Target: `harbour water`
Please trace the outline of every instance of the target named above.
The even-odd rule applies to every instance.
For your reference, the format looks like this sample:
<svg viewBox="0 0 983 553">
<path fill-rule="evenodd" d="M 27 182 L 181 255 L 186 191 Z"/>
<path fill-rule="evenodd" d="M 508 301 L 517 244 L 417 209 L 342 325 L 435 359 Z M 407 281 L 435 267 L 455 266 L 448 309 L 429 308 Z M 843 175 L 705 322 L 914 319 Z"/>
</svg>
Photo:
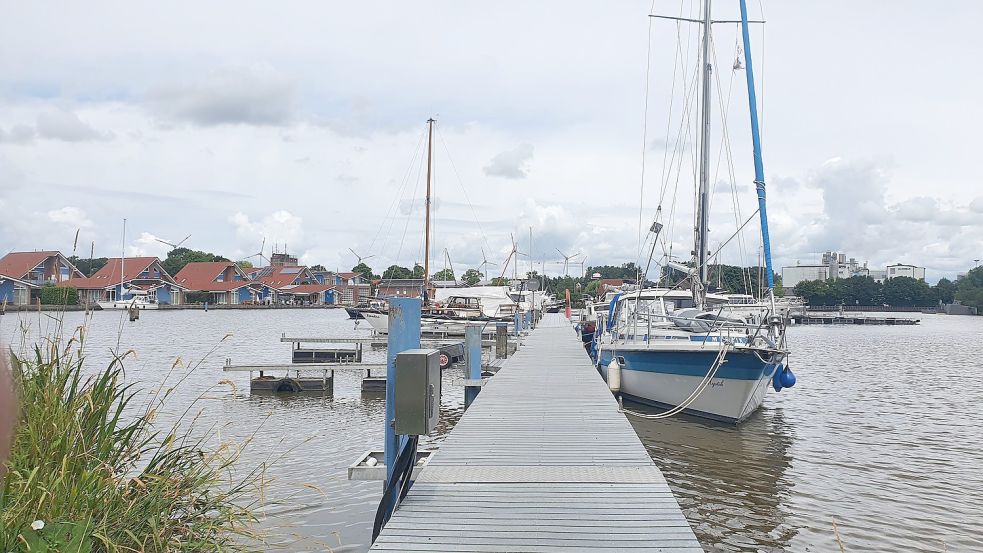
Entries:
<svg viewBox="0 0 983 553">
<path fill-rule="evenodd" d="M 709 551 L 838 551 L 831 522 L 834 516 L 846 551 L 983 551 L 983 462 L 979 404 L 983 404 L 982 377 L 975 369 L 983 355 L 983 318 L 918 315 L 923 324 L 912 327 L 804 327 L 792 329 L 793 367 L 800 381 L 794 389 L 767 396 L 763 409 L 739 428 L 682 417 L 666 421 L 633 421 L 636 430 L 666 476 L 702 544 Z M 113 350 L 135 352 L 126 359 L 126 378 L 144 390 L 175 387 L 158 422 L 162 427 L 182 416 L 204 430 L 213 429 L 222 440 L 246 445 L 240 458 L 243 470 L 267 463 L 260 528 L 273 549 L 288 551 L 365 551 L 381 483 L 347 481 L 346 468 L 362 451 L 381 447 L 383 397 L 361 394 L 357 373 L 338 373 L 333 394 L 322 397 L 265 397 L 249 395 L 248 374 L 222 372 L 226 357 L 237 363 L 286 363 L 291 344 L 278 342 L 280 335 L 364 335 L 369 331 L 364 324 L 357 329 L 342 310 L 225 311 L 144 312 L 138 322 L 125 322 L 119 312 L 95 312 L 88 321 L 85 345 L 90 369 L 106 365 Z M 17 350 L 52 331 L 56 321 L 47 314 L 11 312 L 0 318 L 0 340 Z M 428 442 L 439 442 L 463 412 L 463 390 L 445 373 L 441 431 Z M 83 313 L 66 313 L 63 324 L 69 332 L 84 321 Z"/>
</svg>

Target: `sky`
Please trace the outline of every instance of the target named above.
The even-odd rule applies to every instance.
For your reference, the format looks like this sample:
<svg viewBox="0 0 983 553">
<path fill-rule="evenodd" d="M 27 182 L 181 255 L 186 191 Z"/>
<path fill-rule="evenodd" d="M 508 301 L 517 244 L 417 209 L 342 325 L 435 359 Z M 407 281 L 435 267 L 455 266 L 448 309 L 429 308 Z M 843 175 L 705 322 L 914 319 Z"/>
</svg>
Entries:
<svg viewBox="0 0 983 553">
<path fill-rule="evenodd" d="M 427 118 L 435 118 L 432 268 L 451 263 L 458 273 L 487 261 L 495 274 L 518 241 L 520 269 L 562 273 L 561 251 L 591 265 L 647 261 L 640 239 L 655 217 L 666 225 L 655 258 L 688 257 L 692 248 L 695 113 L 696 25 L 649 18 L 648 14 L 698 16 L 699 4 L 688 0 L 600 2 L 170 2 L 4 2 L 0 22 L 0 252 L 53 249 L 85 256 L 118 256 L 124 245 L 128 255 L 167 255 L 167 240 L 239 260 L 284 249 L 308 263 L 346 271 L 356 263 L 351 247 L 379 272 L 393 262 L 406 266 L 423 261 L 424 136 Z M 983 4 L 956 0 L 940 5 L 903 1 L 754 2 L 750 17 L 767 20 L 750 34 L 761 117 L 774 266 L 817 263 L 823 251 L 836 250 L 880 268 L 893 262 L 926 266 L 929 281 L 962 273 L 983 257 L 983 171 L 978 152 L 983 78 L 975 69 L 983 55 L 983 44 L 973 38 Z M 736 25 L 715 24 L 710 246 L 724 263 L 756 265 L 759 244 L 744 67 L 737 67 Z M 737 1 L 717 0 L 715 19 L 736 18 Z M 729 240 L 745 219 L 751 220 L 739 239 Z"/>
</svg>

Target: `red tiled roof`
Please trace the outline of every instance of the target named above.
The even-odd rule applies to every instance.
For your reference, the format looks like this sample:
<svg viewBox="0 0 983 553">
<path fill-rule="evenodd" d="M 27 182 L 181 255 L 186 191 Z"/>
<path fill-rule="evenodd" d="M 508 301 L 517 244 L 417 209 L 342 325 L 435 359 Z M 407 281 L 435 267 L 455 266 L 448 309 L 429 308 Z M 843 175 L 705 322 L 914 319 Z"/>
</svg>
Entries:
<svg viewBox="0 0 983 553">
<path fill-rule="evenodd" d="M 0 259 L 0 274 L 19 279 L 25 278 L 28 273 L 36 267 L 45 261 L 48 257 L 62 255 L 57 251 L 39 251 L 35 252 L 11 252 Z M 75 273 L 79 275 L 82 273 Z"/>
<path fill-rule="evenodd" d="M 307 294 L 322 293 L 325 291 L 333 288 L 332 286 L 319 284 L 303 284 L 301 285 L 294 285 L 285 287 L 280 291 L 291 294 Z"/>
<path fill-rule="evenodd" d="M 308 269 L 304 266 L 279 266 L 274 269 L 272 274 L 257 279 L 258 282 L 271 287 L 278 288 L 290 285 L 301 275 Z"/>
<path fill-rule="evenodd" d="M 78 278 L 59 283 L 60 286 L 70 286 L 85 289 L 107 288 L 119 283 L 121 279 L 121 258 L 110 258 L 106 265 L 91 277 L 87 278 Z M 142 272 L 146 270 L 155 262 L 160 261 L 155 257 L 134 257 L 126 258 L 123 264 L 123 280 L 128 282 L 137 279 Z M 171 277 L 162 269 L 161 274 L 161 280 L 169 281 Z"/>
<path fill-rule="evenodd" d="M 338 275 L 339 276 L 344 279 L 349 279 L 354 278 L 358 276 L 362 276 L 363 273 L 353 272 L 339 272 Z"/>
<path fill-rule="evenodd" d="M 189 290 L 214 292 L 235 290 L 251 283 L 245 279 L 237 281 L 233 280 L 220 282 L 214 280 L 230 266 L 235 266 L 234 262 L 197 262 L 188 264 L 173 277 L 179 285 Z"/>
</svg>

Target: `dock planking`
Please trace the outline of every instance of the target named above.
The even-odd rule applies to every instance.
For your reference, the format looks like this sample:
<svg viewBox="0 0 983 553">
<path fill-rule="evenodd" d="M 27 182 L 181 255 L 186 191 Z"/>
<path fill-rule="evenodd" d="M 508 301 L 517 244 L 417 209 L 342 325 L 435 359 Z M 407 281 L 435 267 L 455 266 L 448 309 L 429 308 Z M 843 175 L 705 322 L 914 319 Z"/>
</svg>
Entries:
<svg viewBox="0 0 983 553">
<path fill-rule="evenodd" d="M 504 363 L 441 445 L 370 550 L 375 551 L 545 552 L 550 551 L 641 551 L 673 553 L 699 553 L 703 551 L 665 481 L 585 353 L 569 322 L 559 314 L 547 314 L 518 351 Z"/>
</svg>

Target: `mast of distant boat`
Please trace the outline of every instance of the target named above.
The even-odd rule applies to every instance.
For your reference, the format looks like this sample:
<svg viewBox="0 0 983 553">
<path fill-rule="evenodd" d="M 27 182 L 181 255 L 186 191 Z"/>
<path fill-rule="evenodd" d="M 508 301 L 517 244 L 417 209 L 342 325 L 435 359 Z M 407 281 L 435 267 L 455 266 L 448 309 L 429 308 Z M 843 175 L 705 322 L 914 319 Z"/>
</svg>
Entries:
<svg viewBox="0 0 983 553">
<path fill-rule="evenodd" d="M 705 0 L 703 24 L 702 51 L 703 70 L 702 79 L 702 101 L 699 179 L 696 216 L 695 255 L 696 270 L 693 275 L 693 291 L 695 304 L 700 308 L 704 307 L 707 285 L 709 194 L 709 148 L 710 134 L 711 84 L 712 66 L 710 62 L 711 0 Z"/>
<path fill-rule="evenodd" d="M 425 205 L 425 241 L 424 264 L 424 304 L 429 303 L 430 298 L 429 287 L 430 236 L 431 204 L 432 162 L 433 157 L 432 150 L 433 126 L 435 119 L 431 118 L 427 120 L 428 126 L 427 172 L 427 183 Z"/>
<path fill-rule="evenodd" d="M 121 252 L 121 267 L 120 286 L 118 296 L 115 300 L 122 302 L 123 300 L 123 292 L 124 280 L 125 270 L 124 272 L 125 264 L 125 244 L 126 222 L 126 217 L 123 221 Z"/>
</svg>

